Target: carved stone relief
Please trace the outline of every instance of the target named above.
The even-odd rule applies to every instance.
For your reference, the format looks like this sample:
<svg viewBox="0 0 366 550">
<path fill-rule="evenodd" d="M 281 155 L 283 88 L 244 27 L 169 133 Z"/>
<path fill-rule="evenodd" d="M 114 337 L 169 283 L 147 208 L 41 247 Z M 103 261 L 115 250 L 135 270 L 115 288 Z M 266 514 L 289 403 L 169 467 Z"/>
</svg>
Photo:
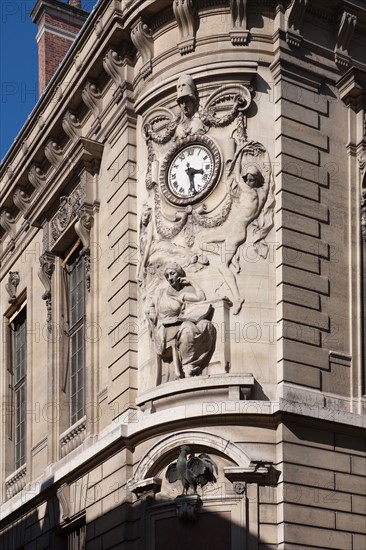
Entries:
<svg viewBox="0 0 366 550">
<path fill-rule="evenodd" d="M 45 291 L 42 296 L 42 299 L 46 301 L 47 315 L 47 324 L 48 332 L 51 333 L 52 331 L 52 304 L 51 285 L 51 281 L 52 277 L 55 267 L 55 259 L 53 255 L 47 252 L 45 252 L 39 257 L 40 267 L 38 274 L 41 281 L 45 289 Z"/>
<path fill-rule="evenodd" d="M 82 206 L 77 213 L 77 220 L 75 224 L 75 230 L 81 241 L 83 245 L 83 247 L 80 253 L 84 260 L 85 267 L 86 283 L 86 287 L 89 292 L 90 290 L 90 233 L 92 226 L 93 222 L 93 218 L 91 214 L 86 211 L 85 206 Z"/>
<path fill-rule="evenodd" d="M 207 297 L 197 283 L 188 280 L 182 267 L 176 263 L 172 263 L 165 266 L 164 274 L 169 286 L 154 292 L 147 297 L 145 310 L 156 352 L 160 360 L 172 361 L 177 379 L 201 374 L 203 370 L 208 364 L 214 350 L 216 338 L 216 330 L 211 321 L 213 313 L 213 307 L 205 301 Z"/>
<path fill-rule="evenodd" d="M 52 248 L 53 245 L 69 225 L 79 214 L 85 201 L 85 187 L 83 183 L 80 183 L 69 196 L 62 196 L 60 199 L 60 207 L 55 215 L 50 222 L 50 245 Z"/>
<path fill-rule="evenodd" d="M 8 281 L 5 286 L 6 289 L 9 295 L 9 299 L 8 302 L 13 305 L 16 301 L 17 293 L 17 288 L 20 282 L 20 278 L 18 270 L 14 272 L 9 272 L 9 276 Z"/>
<path fill-rule="evenodd" d="M 222 282 L 218 290 L 223 298 L 228 291 L 233 303 L 232 314 L 239 314 L 245 297 L 237 282 L 237 275 L 243 267 L 239 248 L 246 242 L 250 228 L 251 241 L 259 256 L 266 259 L 268 248 L 264 240 L 273 225 L 273 211 L 274 205 L 273 182 L 268 152 L 262 144 L 248 138 L 245 113 L 251 102 L 251 91 L 241 84 L 224 85 L 215 90 L 201 107 L 195 82 L 190 75 L 182 75 L 177 82 L 177 102 L 180 109 L 179 115 L 166 108 L 157 108 L 144 119 L 144 131 L 148 152 L 148 165 L 146 177 L 146 187 L 148 195 L 140 223 L 140 249 L 137 277 L 142 293 L 146 296 L 160 286 L 164 276 L 163 265 L 174 260 L 191 273 L 212 268 L 210 264 L 215 255 L 219 258 L 225 249 L 225 261 L 219 262 L 215 269 L 219 272 Z M 220 136 L 216 129 L 223 129 Z M 203 202 L 209 195 L 210 201 Z"/>
</svg>

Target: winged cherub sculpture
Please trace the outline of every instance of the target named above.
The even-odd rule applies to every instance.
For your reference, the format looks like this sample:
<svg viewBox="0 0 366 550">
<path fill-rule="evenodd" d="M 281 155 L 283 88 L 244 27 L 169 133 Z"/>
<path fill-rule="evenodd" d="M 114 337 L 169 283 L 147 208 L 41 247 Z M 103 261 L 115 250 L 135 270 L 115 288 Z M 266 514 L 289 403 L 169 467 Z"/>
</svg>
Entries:
<svg viewBox="0 0 366 550">
<path fill-rule="evenodd" d="M 186 445 L 180 447 L 180 452 L 177 461 L 169 465 L 165 475 L 167 480 L 171 483 L 173 483 L 179 480 L 183 486 L 182 495 L 187 494 L 190 487 L 195 495 L 197 492 L 197 487 L 203 487 L 209 482 L 213 483 L 217 481 L 214 473 L 218 474 L 217 466 L 208 454 L 203 453 L 196 457 L 192 453 L 188 459 L 187 458 L 188 453 L 190 453 L 190 447 Z"/>
</svg>

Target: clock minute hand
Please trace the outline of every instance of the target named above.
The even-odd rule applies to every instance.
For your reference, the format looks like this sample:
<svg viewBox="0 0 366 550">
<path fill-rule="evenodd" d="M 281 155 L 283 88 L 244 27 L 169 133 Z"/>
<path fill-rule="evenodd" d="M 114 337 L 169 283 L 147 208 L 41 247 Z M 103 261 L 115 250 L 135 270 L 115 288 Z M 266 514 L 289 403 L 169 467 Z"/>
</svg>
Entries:
<svg viewBox="0 0 366 550">
<path fill-rule="evenodd" d="M 197 192 L 194 184 L 194 176 L 197 174 L 202 174 L 203 176 L 204 170 L 202 169 L 196 169 L 192 167 L 191 167 L 189 163 L 187 163 L 187 167 L 185 171 L 187 174 L 189 178 L 190 184 L 189 190 L 193 193 Z"/>
</svg>

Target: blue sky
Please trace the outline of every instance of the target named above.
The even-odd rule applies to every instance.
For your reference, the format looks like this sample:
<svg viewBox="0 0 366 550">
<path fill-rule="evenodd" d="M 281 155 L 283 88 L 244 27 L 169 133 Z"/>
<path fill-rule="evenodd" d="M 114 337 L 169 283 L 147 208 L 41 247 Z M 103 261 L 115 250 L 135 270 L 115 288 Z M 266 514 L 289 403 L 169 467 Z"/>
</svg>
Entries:
<svg viewBox="0 0 366 550">
<path fill-rule="evenodd" d="M 35 0 L 0 0 L 0 82 L 1 86 L 0 93 L 0 159 L 4 157 L 37 101 L 38 93 L 37 45 L 35 38 L 37 31 L 37 26 L 31 21 L 30 14 L 32 9 L 35 4 Z"/>
<path fill-rule="evenodd" d="M 0 0 L 0 162 L 5 156 L 30 114 L 38 99 L 38 69 L 36 36 L 37 32 L 37 27 L 30 18 L 30 14 L 37 0 Z M 82 4 L 84 9 L 90 11 L 97 0 L 84 0 Z"/>
</svg>

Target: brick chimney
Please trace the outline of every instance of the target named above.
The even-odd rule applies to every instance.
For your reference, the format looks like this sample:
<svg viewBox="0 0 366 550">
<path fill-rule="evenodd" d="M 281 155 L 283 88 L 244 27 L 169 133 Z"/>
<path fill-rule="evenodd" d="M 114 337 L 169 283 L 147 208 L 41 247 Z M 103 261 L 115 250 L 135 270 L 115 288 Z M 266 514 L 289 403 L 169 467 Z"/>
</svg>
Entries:
<svg viewBox="0 0 366 550">
<path fill-rule="evenodd" d="M 82 9 L 81 0 L 69 0 L 67 4 L 57 0 L 37 0 L 31 14 L 32 21 L 38 25 L 38 32 L 36 38 L 38 45 L 38 72 L 39 94 L 41 95 L 43 91 L 61 63 L 79 31 L 83 25 L 89 14 Z"/>
</svg>

